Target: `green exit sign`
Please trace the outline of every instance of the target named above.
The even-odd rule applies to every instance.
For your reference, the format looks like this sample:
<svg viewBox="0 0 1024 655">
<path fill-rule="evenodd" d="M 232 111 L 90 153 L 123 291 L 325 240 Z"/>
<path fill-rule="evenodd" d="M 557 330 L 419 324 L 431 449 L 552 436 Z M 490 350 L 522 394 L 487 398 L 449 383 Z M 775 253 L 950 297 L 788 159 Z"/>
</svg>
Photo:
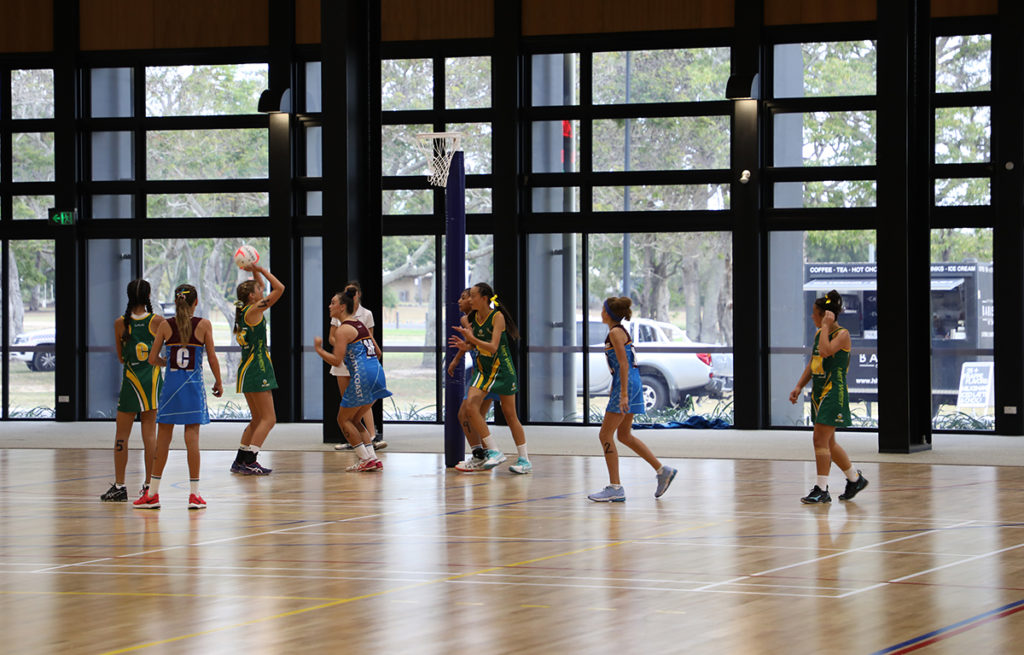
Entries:
<svg viewBox="0 0 1024 655">
<path fill-rule="evenodd" d="M 60 226 L 69 226 L 75 224 L 77 220 L 77 211 L 73 210 L 65 211 L 60 211 L 53 208 L 48 208 L 49 223 Z"/>
</svg>

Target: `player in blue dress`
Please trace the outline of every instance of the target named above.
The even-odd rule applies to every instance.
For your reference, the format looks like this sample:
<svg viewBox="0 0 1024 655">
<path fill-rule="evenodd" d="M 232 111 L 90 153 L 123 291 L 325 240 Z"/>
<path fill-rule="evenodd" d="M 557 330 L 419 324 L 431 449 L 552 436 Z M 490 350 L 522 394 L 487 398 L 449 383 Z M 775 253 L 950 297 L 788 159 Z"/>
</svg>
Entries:
<svg viewBox="0 0 1024 655">
<path fill-rule="evenodd" d="M 619 441 L 634 451 L 655 469 L 657 476 L 655 498 L 662 497 L 678 471 L 670 466 L 663 466 L 646 445 L 631 433 L 633 414 L 644 413 L 644 407 L 641 378 L 637 367 L 634 347 L 628 332 L 620 321 L 632 318 L 631 299 L 627 297 L 613 297 L 605 300 L 602 311 L 602 322 L 609 326 L 609 334 L 605 341 L 605 353 L 612 376 L 612 382 L 609 400 L 599 434 L 611 483 L 601 491 L 588 495 L 589 499 L 598 502 L 625 502 L 625 492 L 620 482 L 617 451 L 614 436 L 617 431 Z"/>
<path fill-rule="evenodd" d="M 160 507 L 159 488 L 163 470 L 167 461 L 174 425 L 184 425 L 190 483 L 189 509 L 202 509 L 207 506 L 199 493 L 200 452 L 199 447 L 199 425 L 209 423 L 202 372 L 202 358 L 204 349 L 215 380 L 212 391 L 216 398 L 222 395 L 222 383 L 219 363 L 216 357 L 210 320 L 193 316 L 198 303 L 198 296 L 194 285 L 182 284 L 175 289 L 175 320 L 163 322 L 158 329 L 149 358 L 150 364 L 167 366 L 157 414 L 158 432 L 150 490 L 134 503 L 135 507 L 143 509 L 156 509 Z M 160 356 L 161 349 L 166 343 L 167 349 L 166 359 Z"/>
<path fill-rule="evenodd" d="M 315 351 L 331 366 L 345 365 L 350 374 L 351 380 L 342 397 L 337 419 L 343 433 L 359 457 L 359 461 L 346 469 L 350 471 L 379 471 L 384 467 L 376 456 L 373 445 L 373 434 L 364 427 L 363 420 L 375 401 L 393 395 L 387 389 L 383 368 L 380 363 L 382 353 L 372 334 L 363 323 L 355 319 L 355 290 L 351 287 L 342 292 L 333 295 L 328 308 L 332 319 L 337 319 L 339 325 L 332 328 L 330 339 L 333 352 L 327 352 L 320 337 L 314 339 Z"/>
</svg>

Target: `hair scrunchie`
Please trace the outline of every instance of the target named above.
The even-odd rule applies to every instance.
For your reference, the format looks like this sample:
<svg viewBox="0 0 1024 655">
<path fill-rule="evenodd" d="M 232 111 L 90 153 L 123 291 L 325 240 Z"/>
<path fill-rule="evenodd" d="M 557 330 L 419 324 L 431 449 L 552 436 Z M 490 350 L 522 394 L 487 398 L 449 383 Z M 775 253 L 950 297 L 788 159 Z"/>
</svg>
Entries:
<svg viewBox="0 0 1024 655">
<path fill-rule="evenodd" d="M 490 298 L 490 302 L 492 303 L 495 308 L 499 307 L 498 296 L 496 293 L 495 295 Z"/>
</svg>

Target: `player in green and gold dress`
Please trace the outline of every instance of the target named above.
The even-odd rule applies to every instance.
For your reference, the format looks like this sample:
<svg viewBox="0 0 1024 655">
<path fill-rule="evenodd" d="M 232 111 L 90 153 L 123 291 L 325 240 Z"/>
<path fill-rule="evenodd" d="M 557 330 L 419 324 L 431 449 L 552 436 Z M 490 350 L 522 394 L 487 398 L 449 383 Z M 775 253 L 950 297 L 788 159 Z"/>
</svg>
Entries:
<svg viewBox="0 0 1024 655">
<path fill-rule="evenodd" d="M 828 474 L 833 461 L 842 470 L 847 480 L 846 488 L 839 500 L 850 500 L 869 484 L 867 480 L 854 466 L 845 451 L 835 440 L 835 427 L 850 427 L 851 422 L 847 376 L 850 361 L 851 343 L 849 331 L 836 323 L 843 310 L 843 299 L 837 291 L 832 290 L 824 297 L 816 299 L 812 308 L 812 320 L 818 329 L 814 337 L 811 359 L 789 397 L 794 405 L 800 397 L 807 382 L 813 380 L 811 396 L 811 414 L 814 427 L 813 439 L 817 473 L 816 483 L 809 494 L 800 500 L 805 503 L 827 503 L 832 500 L 828 490 Z"/>
</svg>

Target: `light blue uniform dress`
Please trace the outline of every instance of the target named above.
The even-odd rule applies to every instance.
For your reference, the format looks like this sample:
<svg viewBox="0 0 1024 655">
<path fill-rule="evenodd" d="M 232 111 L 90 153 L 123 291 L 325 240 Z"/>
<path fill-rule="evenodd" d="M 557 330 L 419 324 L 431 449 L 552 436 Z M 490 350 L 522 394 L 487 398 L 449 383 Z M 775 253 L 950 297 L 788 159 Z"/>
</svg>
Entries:
<svg viewBox="0 0 1024 655">
<path fill-rule="evenodd" d="M 350 374 L 350 382 L 341 400 L 340 407 L 358 407 L 370 404 L 378 399 L 388 397 L 393 394 L 386 389 L 386 381 L 384 371 L 378 359 L 369 330 L 359 320 L 348 320 L 341 323 L 353 326 L 357 332 L 357 336 L 347 347 L 343 362 Z"/>
<path fill-rule="evenodd" d="M 195 332 L 201 317 L 191 317 L 192 335 L 187 343 L 183 343 L 174 320 L 168 320 L 173 335 L 166 342 L 166 353 L 167 365 L 164 377 L 164 384 L 160 397 L 157 416 L 157 423 L 182 425 L 197 424 L 209 424 L 209 420 L 202 369 L 202 361 L 205 349 L 202 343 L 196 339 Z"/>
<path fill-rule="evenodd" d="M 622 329 L 627 335 L 627 340 L 624 346 L 628 363 L 627 397 L 629 405 L 627 413 L 636 414 L 643 414 L 645 410 L 640 372 L 636 364 L 636 356 L 632 341 L 624 327 L 619 324 L 610 329 Z M 605 341 L 605 352 L 607 361 L 612 377 L 612 382 L 609 401 L 606 409 L 607 413 L 621 414 L 620 399 L 622 381 L 620 367 L 615 350 L 610 339 L 611 331 Z"/>
</svg>

